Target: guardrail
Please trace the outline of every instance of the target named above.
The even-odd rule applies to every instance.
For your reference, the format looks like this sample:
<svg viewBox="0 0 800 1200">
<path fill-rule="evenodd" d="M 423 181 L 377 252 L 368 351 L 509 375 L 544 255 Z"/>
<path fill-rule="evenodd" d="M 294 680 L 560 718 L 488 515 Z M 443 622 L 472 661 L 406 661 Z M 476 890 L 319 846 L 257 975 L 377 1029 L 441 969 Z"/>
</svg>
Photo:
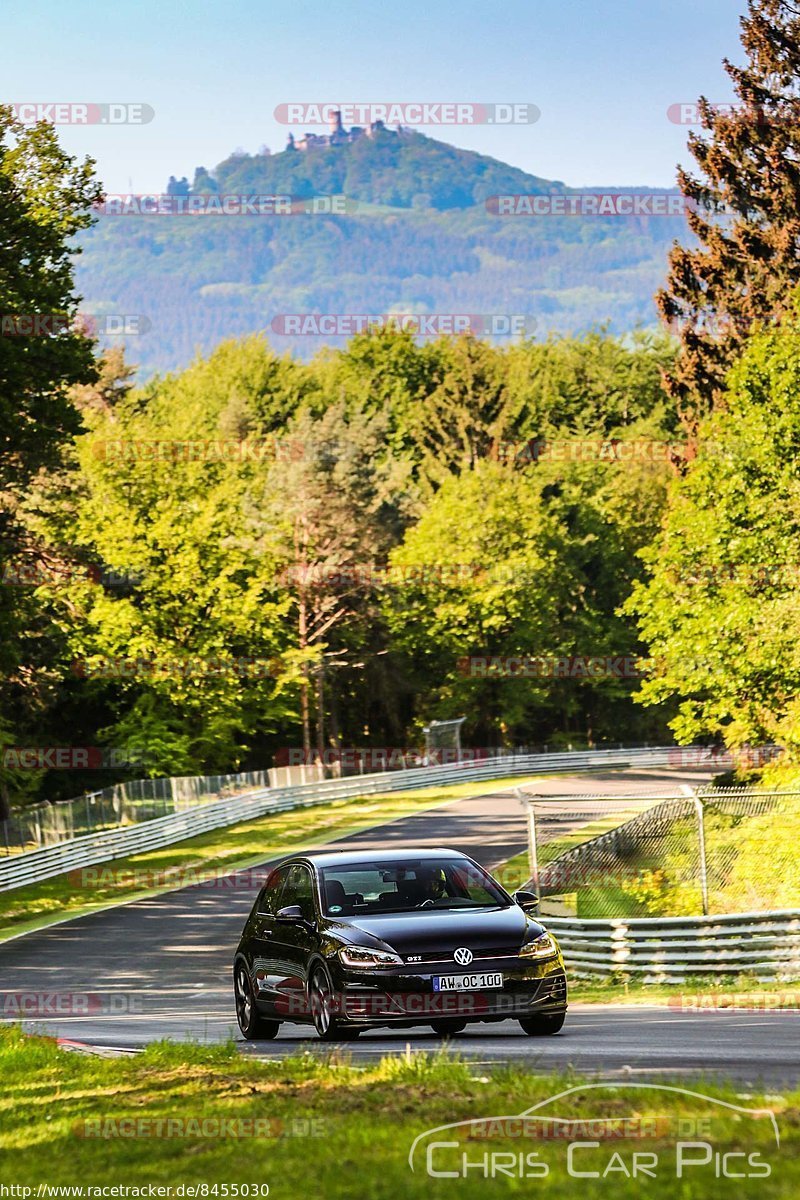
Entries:
<svg viewBox="0 0 800 1200">
<path fill-rule="evenodd" d="M 234 774 L 203 776 L 166 777 L 125 781 L 69 799 L 11 808 L 8 818 L 0 821 L 0 852 L 9 855 L 56 845 L 74 838 L 130 824 L 152 820 L 226 796 L 230 797 L 273 785 L 274 781 L 267 770 Z M 306 783 L 307 779 L 291 780 L 292 783 Z M 308 782 L 320 776 L 310 774 Z"/>
<path fill-rule="evenodd" d="M 606 976 L 618 973 L 644 976 L 644 982 L 680 982 L 693 974 L 734 975 L 744 972 L 765 979 L 800 978 L 800 910 L 781 911 L 704 917 L 667 917 L 603 920 L 544 917 L 545 924 L 559 939 L 567 965 L 573 974 L 580 976 Z"/>
<path fill-rule="evenodd" d="M 595 769 L 616 769 L 634 766 L 645 768 L 670 765 L 681 752 L 674 747 L 584 751 L 516 756 L 360 776 L 279 789 L 265 788 L 133 825 L 80 836 L 56 845 L 18 854 L 0 861 L 0 892 L 49 879 L 63 873 L 155 849 L 219 828 L 273 813 L 325 804 L 338 799 L 354 798 L 454 783 L 529 775 L 552 774 Z"/>
</svg>

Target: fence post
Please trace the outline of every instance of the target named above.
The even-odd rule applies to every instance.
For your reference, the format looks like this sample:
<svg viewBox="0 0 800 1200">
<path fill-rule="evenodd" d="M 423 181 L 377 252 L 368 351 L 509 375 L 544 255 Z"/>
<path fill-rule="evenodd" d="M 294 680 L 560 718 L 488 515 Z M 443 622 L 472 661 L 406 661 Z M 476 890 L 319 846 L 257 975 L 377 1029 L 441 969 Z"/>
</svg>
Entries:
<svg viewBox="0 0 800 1200">
<path fill-rule="evenodd" d="M 538 861 L 538 853 L 536 831 L 536 822 L 534 804 L 534 798 L 526 795 L 521 788 L 516 788 L 515 793 L 519 800 L 527 805 L 527 816 L 530 871 L 536 897 L 539 904 L 541 903 Z"/>
<path fill-rule="evenodd" d="M 694 789 L 685 784 L 680 787 L 693 800 L 697 822 L 701 892 L 703 916 L 707 916 L 709 911 L 707 863 L 704 824 L 704 808 L 703 801 Z"/>
</svg>

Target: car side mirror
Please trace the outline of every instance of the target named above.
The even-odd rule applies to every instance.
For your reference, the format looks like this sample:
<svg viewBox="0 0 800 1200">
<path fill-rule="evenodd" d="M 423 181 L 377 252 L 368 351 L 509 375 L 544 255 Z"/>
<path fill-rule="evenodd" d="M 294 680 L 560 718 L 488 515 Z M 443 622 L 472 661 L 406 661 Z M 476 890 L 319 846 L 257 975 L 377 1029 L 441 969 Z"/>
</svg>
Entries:
<svg viewBox="0 0 800 1200">
<path fill-rule="evenodd" d="M 299 905 L 291 905 L 278 910 L 275 918 L 279 921 L 290 923 L 295 923 L 304 921 L 302 909 Z"/>
<path fill-rule="evenodd" d="M 521 907 L 525 911 L 538 910 L 539 902 L 535 894 L 524 890 L 519 890 L 514 893 L 512 897 L 515 903 Z"/>
</svg>

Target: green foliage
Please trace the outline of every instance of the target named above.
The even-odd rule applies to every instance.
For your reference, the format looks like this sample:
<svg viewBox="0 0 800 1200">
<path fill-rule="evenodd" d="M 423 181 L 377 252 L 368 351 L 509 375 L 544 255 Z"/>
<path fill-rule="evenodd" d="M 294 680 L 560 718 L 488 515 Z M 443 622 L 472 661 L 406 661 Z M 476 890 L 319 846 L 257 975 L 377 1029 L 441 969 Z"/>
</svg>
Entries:
<svg viewBox="0 0 800 1200">
<path fill-rule="evenodd" d="M 685 477 L 674 484 L 661 536 L 642 555 L 652 577 L 636 586 L 626 611 L 638 615 L 641 634 L 650 646 L 652 673 L 641 690 L 644 704 L 659 705 L 668 699 L 680 702 L 672 727 L 681 742 L 704 737 L 722 738 L 730 747 L 776 740 L 796 755 L 800 742 L 800 702 L 797 691 L 800 615 L 800 541 L 798 461 L 800 442 L 800 326 L 792 322 L 779 330 L 755 335 L 731 376 L 724 410 L 701 425 L 699 452 Z"/>
<path fill-rule="evenodd" d="M 74 293 L 72 238 L 90 224 L 90 208 L 100 193 L 89 159 L 79 164 L 59 147 L 52 127 L 41 123 L 26 129 L 14 120 L 10 109 L 0 105 L 0 321 L 12 323 L 0 336 L 0 577 L 7 586 L 0 585 L 0 744 L 18 743 L 31 723 L 40 721 L 49 685 L 49 654 L 53 633 L 43 612 L 22 589 L 7 585 L 6 568 L 23 550 L 34 556 L 20 511 L 39 472 L 57 469 L 67 439 L 80 429 L 80 417 L 68 394 L 71 386 L 88 382 L 94 378 L 93 342 L 73 326 L 79 298 Z M 23 782 L 0 761 L 0 812 L 6 807 L 11 789 L 29 791 L 34 780 Z M 31 334 L 32 323 L 38 316 L 42 332 Z"/>
<path fill-rule="evenodd" d="M 47 627 L 48 672 L 37 732 L 52 744 L 97 744 L 139 752 L 150 775 L 216 772 L 264 766 L 281 746 L 407 745 L 429 718 L 466 714 L 465 739 L 480 745 L 610 738 L 624 721 L 627 736 L 645 740 L 659 725 L 630 706 L 630 679 L 470 679 L 458 666 L 468 654 L 625 655 L 637 652 L 630 621 L 617 613 L 641 567 L 635 554 L 655 532 L 663 502 L 668 466 L 631 459 L 541 457 L 525 452 L 532 441 L 559 445 L 663 441 L 673 434 L 656 381 L 669 347 L 643 335 L 622 344 L 605 333 L 502 350 L 468 337 L 419 345 L 407 334 L 383 331 L 355 338 L 342 353 L 326 353 L 307 365 L 276 356 L 262 337 L 224 343 L 183 371 L 132 389 L 129 368 L 117 352 L 100 361 L 97 382 L 74 391 L 86 427 L 60 470 L 40 479 L 25 508 L 28 536 L 60 560 L 92 567 L 99 584 L 72 570 L 59 585 L 26 590 L 22 599 Z M 57 797 L 110 779 L 47 773 L 41 793 Z"/>
<path fill-rule="evenodd" d="M 438 716 L 468 715 L 470 735 L 480 744 L 492 744 L 499 729 L 504 743 L 551 742 L 560 731 L 578 742 L 612 736 L 622 719 L 630 722 L 631 678 L 483 678 L 470 675 L 469 656 L 533 656 L 545 659 L 635 656 L 640 647 L 628 623 L 617 614 L 636 572 L 636 553 L 656 531 L 665 489 L 665 472 L 597 462 L 543 462 L 523 470 L 485 460 L 445 481 L 392 559 L 400 584 L 387 594 L 386 609 L 390 629 L 410 662 L 421 697 L 420 715 L 434 708 Z M 423 582 L 414 582 L 417 564 Z"/>
</svg>

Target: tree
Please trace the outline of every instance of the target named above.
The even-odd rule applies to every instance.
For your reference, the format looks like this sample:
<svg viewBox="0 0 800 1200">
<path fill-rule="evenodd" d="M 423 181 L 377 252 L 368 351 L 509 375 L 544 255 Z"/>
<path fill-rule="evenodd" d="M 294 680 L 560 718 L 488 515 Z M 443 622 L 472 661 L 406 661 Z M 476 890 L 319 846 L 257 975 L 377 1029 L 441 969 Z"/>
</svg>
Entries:
<svg viewBox="0 0 800 1200">
<path fill-rule="evenodd" d="M 642 555 L 651 577 L 635 587 L 626 609 L 638 617 L 640 632 L 649 646 L 650 676 L 642 688 L 641 701 L 648 706 L 677 701 L 680 707 L 672 726 L 678 740 L 722 739 L 731 747 L 777 741 L 796 756 L 800 748 L 800 483 L 798 468 L 800 437 L 800 319 L 753 337 L 732 372 L 723 410 L 713 414 L 700 425 L 699 453 L 683 479 L 674 482 L 661 535 Z"/>
<path fill-rule="evenodd" d="M 93 175 L 93 162 L 88 158 L 80 165 L 60 148 L 52 126 L 42 123 L 26 129 L 13 118 L 9 108 L 0 106 L 0 318 L 4 323 L 0 345 L 0 493 L 5 511 L 0 536 L 8 537 L 14 505 L 36 473 L 43 467 L 56 464 L 66 439 L 80 428 L 80 419 L 68 395 L 70 387 L 94 378 L 93 341 L 78 329 L 69 327 L 76 317 L 79 297 L 74 294 L 73 236 L 91 223 L 91 205 L 100 199 L 101 189 Z"/>
<path fill-rule="evenodd" d="M 678 329 L 681 347 L 677 368 L 666 375 L 667 387 L 680 406 L 687 429 L 694 435 L 699 418 L 722 399 L 726 372 L 754 324 L 781 320 L 790 310 L 791 287 L 800 277 L 800 11 L 786 0 L 749 0 L 747 15 L 740 19 L 747 65 L 741 67 L 724 60 L 738 101 L 731 112 L 700 98 L 699 110 L 706 135 L 689 134 L 689 147 L 700 169 L 699 176 L 679 169 L 678 186 L 690 202 L 688 222 L 700 245 L 674 246 L 670 255 L 668 283 L 655 297 L 659 311 L 668 324 Z"/>
<path fill-rule="evenodd" d="M 303 745 L 306 756 L 311 752 L 311 686 L 316 682 L 317 750 L 321 755 L 325 746 L 325 678 L 334 668 L 364 668 L 358 660 L 369 639 L 365 632 L 378 615 L 374 594 L 391 548 L 398 542 L 412 507 L 410 464 L 389 454 L 386 447 L 387 418 L 351 411 L 339 401 L 316 420 L 308 410 L 301 411 L 287 429 L 288 444 L 300 450 L 290 463 L 276 461 L 269 473 L 263 495 L 258 499 L 251 517 L 251 527 L 260 531 L 264 546 L 284 565 L 279 578 L 289 597 L 295 619 L 295 655 L 289 658 L 287 675 L 298 679 Z M 336 690 L 330 695 L 331 735 L 338 742 L 339 724 Z"/>
<path fill-rule="evenodd" d="M 506 382 L 507 361 L 503 352 L 469 334 L 455 339 L 439 338 L 431 349 L 434 386 L 425 399 L 425 420 L 415 414 L 409 431 L 421 457 L 421 474 L 432 482 L 439 483 L 453 471 L 469 470 L 480 460 L 490 457 L 504 436 L 510 436 L 511 430 L 507 415 L 508 397 Z"/>
<path fill-rule="evenodd" d="M 26 541 L 19 509 L 36 475 L 44 469 L 57 466 L 68 438 L 80 428 L 80 416 L 68 396 L 71 387 L 94 378 L 93 342 L 73 325 L 79 300 L 74 291 L 72 238 L 91 223 L 91 206 L 101 195 L 90 158 L 79 164 L 59 147 L 53 128 L 43 122 L 27 129 L 14 119 L 8 107 L 0 106 L 0 411 L 0 574 Z M 36 668 L 48 638 L 29 595 L 17 589 L 0 586 L 0 723 L 19 731 L 29 708 L 41 708 Z M 0 787 L 0 813 L 4 805 L 5 788 Z M 0 761 L 0 782 L 5 769 Z"/>
<path fill-rule="evenodd" d="M 243 342 L 240 357 L 221 346 L 214 363 L 195 364 L 181 375 L 126 393 L 108 376 L 104 393 L 114 403 L 83 402 L 88 431 L 75 442 L 78 468 L 60 487 L 43 519 L 42 536 L 69 546 L 100 569 L 99 585 L 77 579 L 56 592 L 51 602 L 68 644 L 61 661 L 61 703 L 67 710 L 88 706 L 107 744 L 141 746 L 146 774 L 240 769 L 254 742 L 293 716 L 293 703 L 276 687 L 275 661 L 286 648 L 285 602 L 275 585 L 276 563 L 244 530 L 253 491 L 263 486 L 266 462 L 242 449 L 242 430 L 230 426 L 234 405 L 249 434 L 270 404 L 273 357 L 261 342 Z M 272 442 L 254 437 L 254 449 L 272 451 Z M 102 584 L 106 569 L 122 586 Z M 70 658 L 80 664 L 82 679 L 69 670 Z"/>
<path fill-rule="evenodd" d="M 616 608 L 626 596 L 637 564 L 633 553 L 655 532 L 665 475 L 607 463 L 540 463 L 519 471 L 497 462 L 483 461 L 470 470 L 446 479 L 391 560 L 397 577 L 383 602 L 394 645 L 403 652 L 418 695 L 417 720 L 467 716 L 467 735 L 482 745 L 517 744 L 526 739 L 551 742 L 561 734 L 581 740 L 611 735 L 614 723 L 632 711 L 630 680 L 612 675 L 595 679 L 581 674 L 580 661 L 600 657 L 630 657 L 638 647 L 630 622 L 617 615 Z M 542 660 L 541 668 L 516 678 L 484 671 L 481 660 L 491 656 Z M 576 674 L 567 678 L 555 664 L 569 657 L 577 661 Z"/>
</svg>

